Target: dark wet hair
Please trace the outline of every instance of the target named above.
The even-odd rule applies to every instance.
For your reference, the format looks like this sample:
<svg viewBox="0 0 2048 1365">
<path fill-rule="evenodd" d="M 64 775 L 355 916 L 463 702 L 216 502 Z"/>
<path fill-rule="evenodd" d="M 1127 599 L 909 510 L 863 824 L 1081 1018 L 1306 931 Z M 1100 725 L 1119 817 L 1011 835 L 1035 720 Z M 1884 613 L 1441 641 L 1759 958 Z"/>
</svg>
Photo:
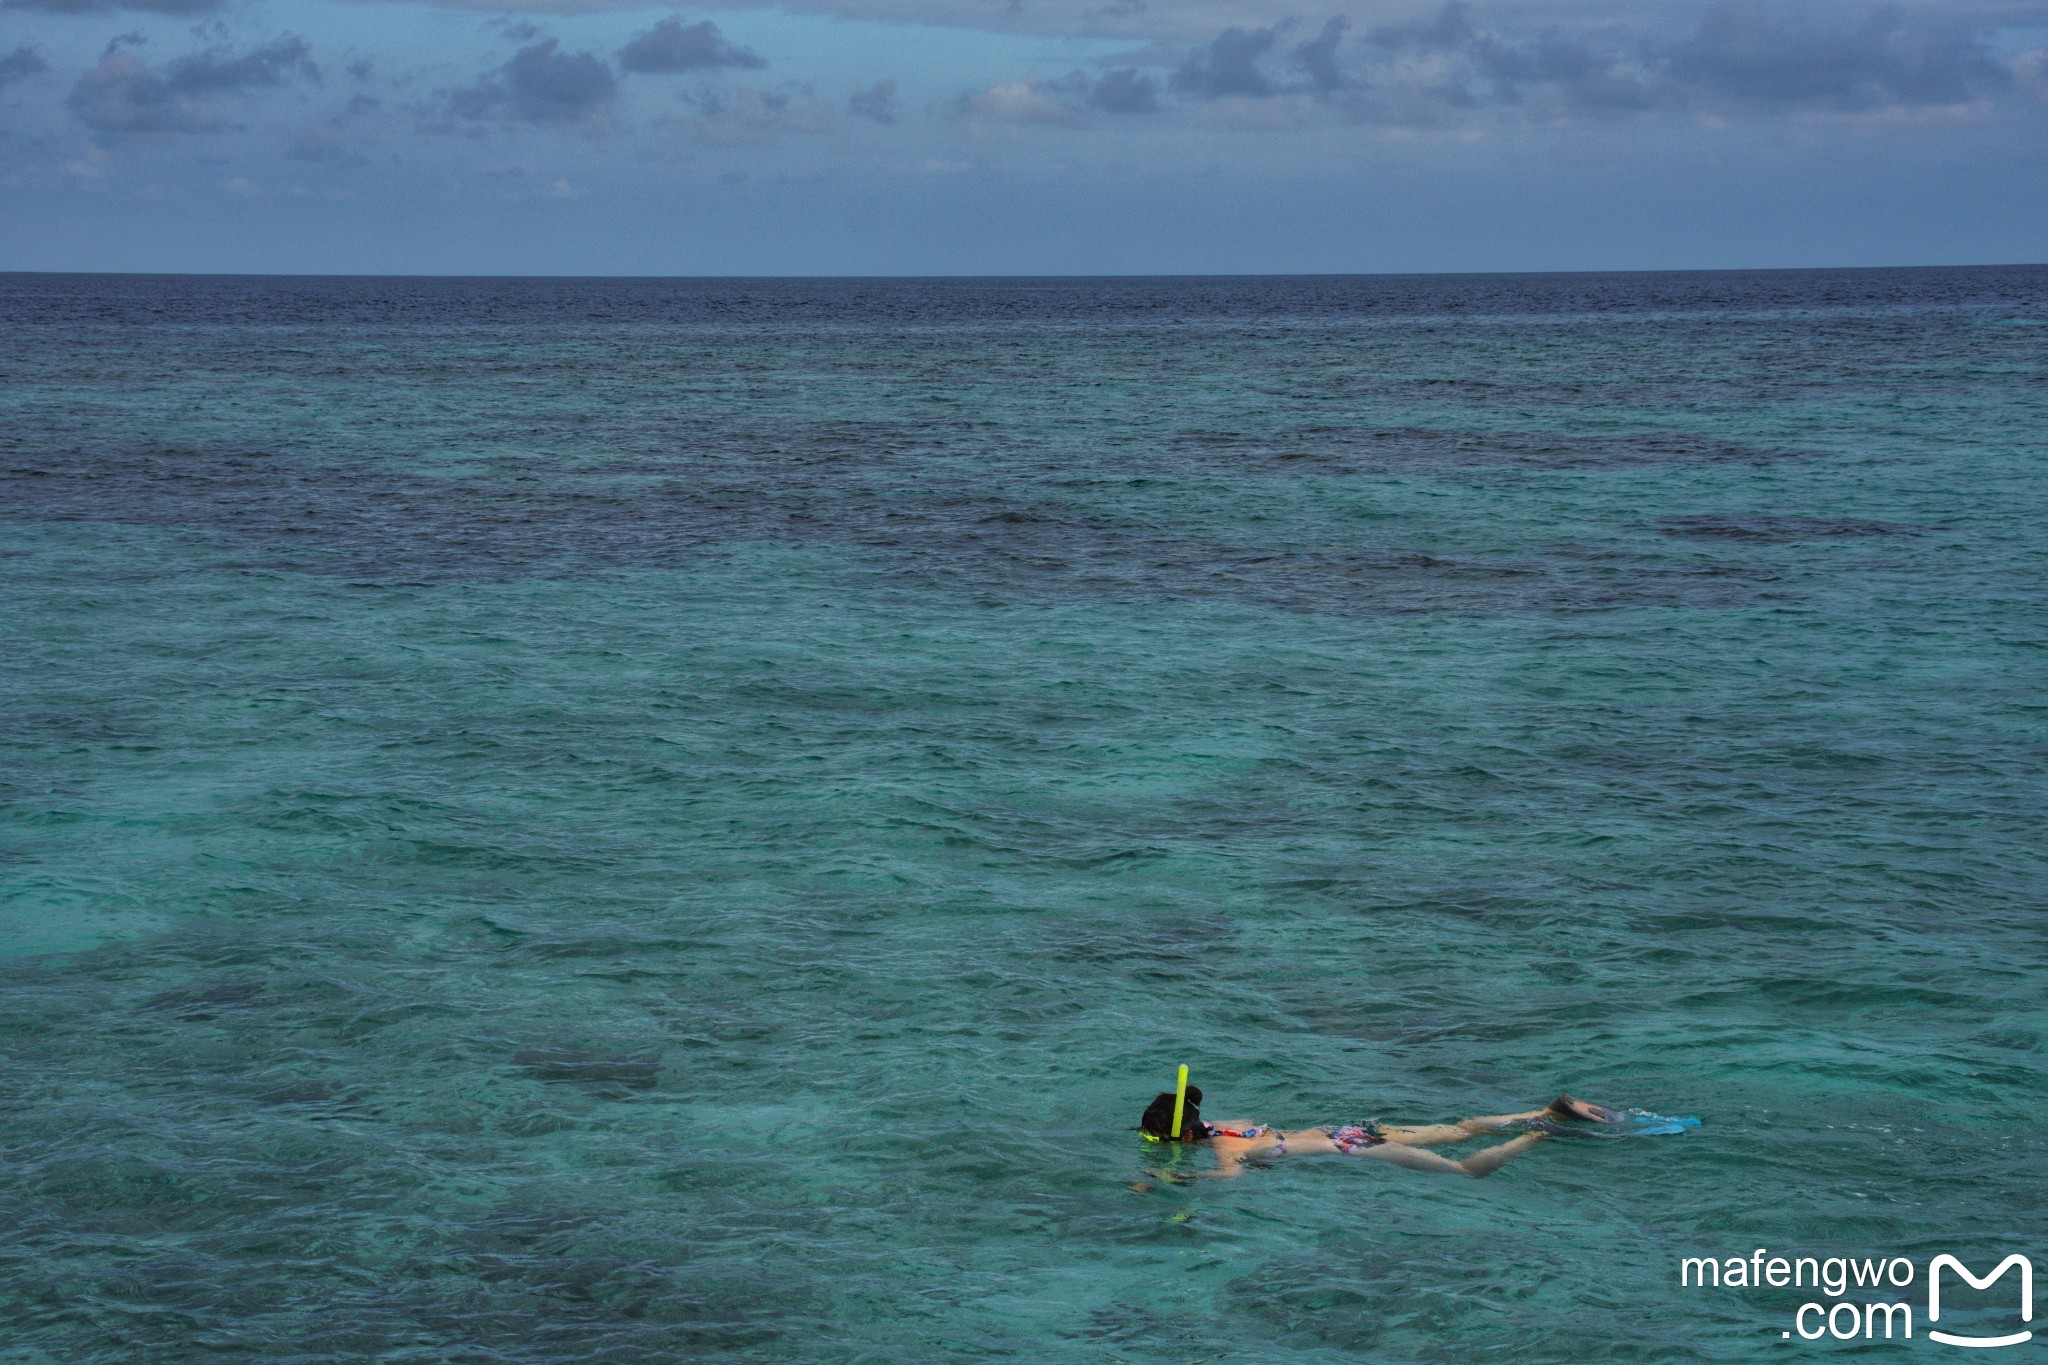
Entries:
<svg viewBox="0 0 2048 1365">
<path fill-rule="evenodd" d="M 1146 1108 L 1139 1124 L 1140 1131 L 1162 1139 L 1169 1138 L 1172 1124 L 1175 1096 L 1173 1092 L 1161 1092 Z M 1199 1087 L 1189 1086 L 1186 1091 L 1186 1102 L 1183 1109 L 1180 1141 L 1198 1141 L 1207 1138 L 1208 1133 L 1200 1117 L 1199 1109 L 1202 1093 Z"/>
</svg>

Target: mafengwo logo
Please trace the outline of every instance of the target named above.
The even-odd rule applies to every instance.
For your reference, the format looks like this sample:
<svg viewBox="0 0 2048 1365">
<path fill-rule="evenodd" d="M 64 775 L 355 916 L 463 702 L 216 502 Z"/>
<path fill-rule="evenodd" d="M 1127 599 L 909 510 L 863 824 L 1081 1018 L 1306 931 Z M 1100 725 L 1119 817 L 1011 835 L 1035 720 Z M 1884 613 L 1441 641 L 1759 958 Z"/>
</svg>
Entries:
<svg viewBox="0 0 2048 1365">
<path fill-rule="evenodd" d="M 1996 1348 L 2021 1345 L 2033 1339 L 2033 1263 L 2025 1254 L 2009 1254 L 1981 1277 L 1952 1253 L 1934 1256 L 1923 1273 L 1909 1257 L 1829 1258 L 1770 1256 L 1767 1248 L 1758 1248 L 1748 1257 L 1690 1257 L 1681 1260 L 1681 1288 L 1694 1289 L 1812 1288 L 1833 1302 L 1807 1301 L 1794 1312 L 1792 1326 L 1778 1335 L 1785 1340 L 1911 1340 L 1915 1336 L 1914 1285 L 1924 1282 L 1926 1339 L 1947 1345 L 1974 1348 Z M 1956 1326 L 1955 1280 L 1978 1292 L 1990 1291 L 2014 1271 L 2018 1272 L 2004 1293 L 2008 1312 L 2015 1306 L 2018 1330 L 1981 1331 L 1995 1312 L 1989 1298 L 1971 1311 L 1973 1331 L 1945 1330 L 1937 1326 L 1942 1320 L 1944 1275 L 1950 1277 L 1951 1328 Z M 1897 1296 L 1891 1302 L 1869 1301 L 1872 1295 Z M 2016 1288 L 2017 1305 L 2010 1304 Z"/>
</svg>

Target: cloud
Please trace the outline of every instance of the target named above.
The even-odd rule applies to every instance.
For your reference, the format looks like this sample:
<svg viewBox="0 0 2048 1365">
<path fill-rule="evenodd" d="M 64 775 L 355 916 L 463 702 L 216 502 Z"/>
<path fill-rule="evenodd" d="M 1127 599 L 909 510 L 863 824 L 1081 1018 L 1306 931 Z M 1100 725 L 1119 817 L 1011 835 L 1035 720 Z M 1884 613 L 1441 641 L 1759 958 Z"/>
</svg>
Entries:
<svg viewBox="0 0 2048 1365">
<path fill-rule="evenodd" d="M 1347 100 L 1347 112 L 1364 121 L 1423 125 L 1442 124 L 1478 115 L 1507 116 L 1547 121 L 1579 115 L 1610 118 L 1637 115 L 1678 102 L 1679 94 L 1659 58 L 1643 45 L 1581 39 L 1552 30 L 1516 38 L 1475 25 L 1468 5 L 1452 0 L 1428 24 L 1375 30 L 1367 41 L 1388 55 L 1371 69 L 1373 92 Z"/>
<path fill-rule="evenodd" d="M 1351 83 L 1337 64 L 1337 48 L 1350 25 L 1348 20 L 1340 16 L 1331 18 L 1317 37 L 1297 46 L 1291 54 L 1295 63 L 1307 76 L 1310 83 L 1316 90 L 1326 92 L 1342 89 Z"/>
<path fill-rule="evenodd" d="M 745 89 L 735 92 L 704 90 L 678 97 L 698 112 L 693 118 L 665 120 L 661 126 L 698 142 L 721 146 L 757 145 L 774 141 L 789 133 L 822 133 L 835 126 L 836 114 L 831 108 L 813 97 L 807 86 L 775 90 Z"/>
<path fill-rule="evenodd" d="M 1328 19 L 1316 35 L 1279 53 L 1279 43 L 1293 26 L 1291 18 L 1263 28 L 1230 27 L 1181 62 L 1171 74 L 1169 85 L 1173 92 L 1199 100 L 1256 99 L 1299 94 L 1326 96 L 1357 87 L 1360 77 L 1342 66 L 1338 52 L 1351 23 L 1341 16 Z"/>
<path fill-rule="evenodd" d="M 234 91 L 283 85 L 294 72 L 319 83 L 321 73 L 311 58 L 311 48 L 303 39 L 288 35 L 238 57 L 216 48 L 178 60 L 167 68 L 165 78 L 173 90 L 183 92 Z"/>
<path fill-rule="evenodd" d="M 713 10 L 776 9 L 794 14 L 879 23 L 1088 40 L 1129 39 L 1139 43 L 1165 39 L 1178 47 L 1213 36 L 1225 24 L 1252 26 L 1275 23 L 1303 12 L 1300 0 L 1067 0 L 774 0 L 734 0 Z M 542 19 L 556 15 L 627 14 L 635 23 L 649 11 L 669 9 L 681 0 L 652 5 L 645 0 L 404 0 L 435 10 L 464 10 L 498 17 L 520 12 Z M 1402 0 L 1402 9 L 1435 0 Z"/>
<path fill-rule="evenodd" d="M 24 44 L 0 58 L 0 87 L 47 70 L 47 64 L 31 46 Z"/>
<path fill-rule="evenodd" d="M 621 68 L 628 72 L 654 74 L 675 73 L 722 67 L 759 69 L 767 63 L 752 50 L 734 45 L 723 37 L 716 25 L 709 20 L 687 25 L 672 17 L 662 21 L 621 48 L 617 54 Z"/>
<path fill-rule="evenodd" d="M 98 65 L 82 75 L 67 99 L 69 109 L 91 127 L 106 133 L 199 133 L 219 131 L 225 124 L 219 111 L 200 99 L 175 93 L 162 76 L 149 70 L 141 59 L 128 52 L 114 51 L 104 56 Z"/>
<path fill-rule="evenodd" d="M 886 126 L 896 122 L 895 104 L 898 83 L 892 79 L 884 79 L 850 97 L 848 103 L 852 114 Z"/>
<path fill-rule="evenodd" d="M 1841 111 L 1965 104 L 2010 83 L 2010 72 L 1995 60 L 1981 37 L 1955 24 L 1911 23 L 1896 9 L 1878 8 L 1853 27 L 1830 30 L 1755 3 L 1723 4 L 1707 11 L 1694 34 L 1668 51 L 1668 69 L 1675 82 L 1711 100 L 1761 109 L 1812 108 Z"/>
<path fill-rule="evenodd" d="M 961 94 L 954 102 L 953 111 L 956 117 L 982 123 L 1075 125 L 1082 121 L 1080 113 L 1069 100 L 1070 92 L 1032 76 Z"/>
<path fill-rule="evenodd" d="M 82 75 L 66 102 L 75 115 L 100 132 L 117 134 L 217 132 L 227 126 L 225 116 L 209 96 L 239 94 L 260 88 L 281 86 L 296 74 L 318 82 L 319 72 L 303 39 L 288 35 L 238 57 L 219 47 L 182 58 L 155 72 L 123 45 L 133 40 L 132 34 L 111 41 L 99 64 Z"/>
<path fill-rule="evenodd" d="M 188 16 L 209 13 L 219 8 L 223 0 L 0 0 L 0 10 L 30 10 L 53 14 L 76 15 L 108 13 L 120 10 L 147 12 L 175 16 Z"/>
<path fill-rule="evenodd" d="M 1134 68 L 1126 67 L 1105 72 L 1094 84 L 1086 100 L 1090 108 L 1117 114 L 1141 114 L 1155 112 L 1158 107 L 1156 82 L 1150 77 L 1142 75 Z"/>
<path fill-rule="evenodd" d="M 959 95 L 952 106 L 953 116 L 982 124 L 1044 124 L 1075 127 L 1088 123 L 1086 113 L 1135 114 L 1151 113 L 1158 108 L 1156 82 L 1130 67 L 1109 71 L 1095 78 L 1080 70 L 1052 80 L 1027 77 Z"/>
<path fill-rule="evenodd" d="M 1425 124 L 1486 113 L 1552 119 L 1578 115 L 1630 118 L 1654 111 L 1725 110 L 1778 115 L 1801 112 L 1845 112 L 1966 104 L 2011 83 L 2013 73 L 1995 60 L 1981 36 L 1953 22 L 1910 21 L 1898 11 L 1879 7 L 1861 21 L 1831 28 L 1755 3 L 1721 4 L 1706 11 L 1691 34 L 1675 42 L 1576 37 L 1553 30 L 1515 38 L 1477 25 L 1468 6 L 1455 0 L 1424 25 L 1376 30 L 1368 41 L 1387 55 L 1372 68 L 1373 94 L 1349 101 L 1355 118 Z"/>
<path fill-rule="evenodd" d="M 1234 96 L 1258 98 L 1276 94 L 1277 87 L 1259 66 L 1260 59 L 1272 49 L 1284 24 L 1258 29 L 1227 27 L 1212 42 L 1187 59 L 1171 76 L 1171 89 L 1203 100 Z"/>
<path fill-rule="evenodd" d="M 1478 74 L 1490 85 L 1493 100 L 1504 105 L 1535 105 L 1539 113 L 1553 115 L 1566 112 L 1620 114 L 1643 112 L 1669 101 L 1672 91 L 1653 61 L 1624 50 L 1599 48 L 1551 31 L 1518 41 L 1487 33 L 1472 33 L 1465 50 Z"/>
<path fill-rule="evenodd" d="M 373 97 L 358 93 L 350 98 L 341 111 L 324 121 L 302 129 L 286 153 L 290 159 L 336 167 L 352 168 L 368 164 L 368 159 L 350 146 L 357 138 L 348 120 L 377 112 L 382 103 Z"/>
<path fill-rule="evenodd" d="M 558 40 L 549 38 L 519 50 L 512 58 L 468 88 L 448 93 L 449 108 L 458 118 L 497 119 L 545 124 L 597 126 L 607 119 L 617 92 L 617 79 L 607 62 L 591 53 L 561 54 Z"/>
<path fill-rule="evenodd" d="M 1429 23 L 1419 25 L 1382 27 L 1374 30 L 1367 40 L 1377 46 L 1389 49 L 1415 48 L 1427 51 L 1450 52 L 1470 46 L 1479 36 L 1470 19 L 1470 8 L 1461 0 L 1449 0 Z"/>
</svg>

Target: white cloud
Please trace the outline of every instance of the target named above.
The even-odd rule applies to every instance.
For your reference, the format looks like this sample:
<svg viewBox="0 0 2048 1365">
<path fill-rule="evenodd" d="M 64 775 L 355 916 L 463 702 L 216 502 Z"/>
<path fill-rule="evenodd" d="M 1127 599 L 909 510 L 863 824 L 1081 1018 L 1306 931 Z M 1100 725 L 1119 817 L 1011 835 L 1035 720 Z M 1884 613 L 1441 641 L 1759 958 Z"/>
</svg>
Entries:
<svg viewBox="0 0 2048 1365">
<path fill-rule="evenodd" d="M 956 105 L 956 113 L 974 122 L 1001 124 L 1039 123 L 1071 126 L 1082 122 L 1079 113 L 1055 95 L 1049 87 L 1033 77 L 1024 77 L 961 96 Z"/>
</svg>

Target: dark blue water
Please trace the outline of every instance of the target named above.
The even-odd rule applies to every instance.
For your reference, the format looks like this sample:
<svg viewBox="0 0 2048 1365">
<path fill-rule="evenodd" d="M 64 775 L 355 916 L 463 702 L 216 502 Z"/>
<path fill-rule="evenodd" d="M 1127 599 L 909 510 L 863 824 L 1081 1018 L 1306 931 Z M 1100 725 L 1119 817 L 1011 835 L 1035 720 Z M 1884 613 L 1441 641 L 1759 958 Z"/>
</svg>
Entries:
<svg viewBox="0 0 2048 1365">
<path fill-rule="evenodd" d="M 22 1359 L 906 1360 L 1752 1359 L 1821 1349 L 1780 1338 L 1807 1292 L 1680 1290 L 1680 1256 L 2001 1254 L 2044 1247 L 2044 759 L 2048 759 L 2048 268 L 1733 274 L 1176 280 L 630 281 L 0 276 L 0 1351 Z M 1483 1183 L 1334 1160 L 1134 1192 L 1149 1153 L 1127 1129 L 1185 1061 L 1217 1118 L 1427 1120 L 1534 1106 L 1561 1089 L 1706 1120 L 1684 1139 L 1545 1144 Z"/>
</svg>

